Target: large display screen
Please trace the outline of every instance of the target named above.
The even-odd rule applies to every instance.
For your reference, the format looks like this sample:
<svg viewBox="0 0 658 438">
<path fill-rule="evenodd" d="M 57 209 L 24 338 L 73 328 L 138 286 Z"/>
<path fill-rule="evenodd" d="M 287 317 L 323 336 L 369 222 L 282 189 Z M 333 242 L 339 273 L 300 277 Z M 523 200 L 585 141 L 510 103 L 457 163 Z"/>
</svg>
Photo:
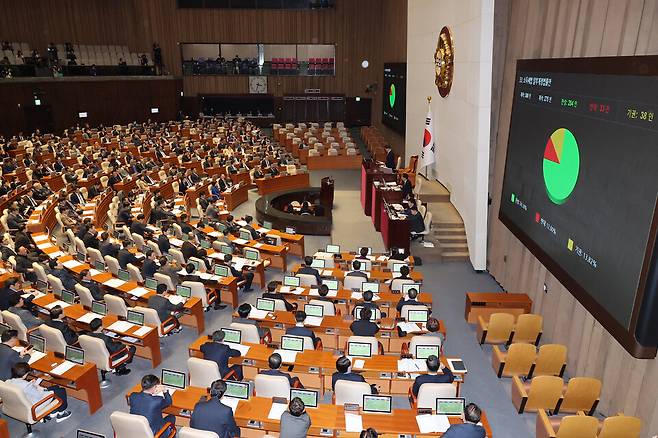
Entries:
<svg viewBox="0 0 658 438">
<path fill-rule="evenodd" d="M 400 134 L 404 136 L 406 131 L 406 63 L 384 63 L 384 69 L 383 92 L 382 103 L 383 107 L 382 118 L 382 123 Z"/>
<path fill-rule="evenodd" d="M 640 304 L 653 248 L 650 238 L 658 197 L 658 77 L 647 75 L 646 62 L 656 63 L 656 57 L 644 57 L 645 61 L 625 61 L 621 58 L 536 60 L 518 61 L 516 82 L 500 211 L 500 218 L 575 296 L 610 329 L 632 330 L 634 311 Z"/>
</svg>

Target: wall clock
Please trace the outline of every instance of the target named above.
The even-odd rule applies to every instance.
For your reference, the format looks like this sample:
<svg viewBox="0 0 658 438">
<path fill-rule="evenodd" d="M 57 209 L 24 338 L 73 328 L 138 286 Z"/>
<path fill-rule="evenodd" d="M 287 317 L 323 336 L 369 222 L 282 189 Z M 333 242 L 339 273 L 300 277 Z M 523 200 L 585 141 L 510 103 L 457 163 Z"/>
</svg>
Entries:
<svg viewBox="0 0 658 438">
<path fill-rule="evenodd" d="M 452 35 L 450 29 L 445 25 L 441 31 L 438 38 L 437 47 L 434 55 L 435 65 L 435 83 L 439 92 L 442 97 L 446 97 L 450 92 L 453 80 L 454 70 L 454 47 Z"/>
<path fill-rule="evenodd" d="M 254 94 L 263 94 L 267 93 L 267 76 L 249 76 L 249 93 Z"/>
</svg>

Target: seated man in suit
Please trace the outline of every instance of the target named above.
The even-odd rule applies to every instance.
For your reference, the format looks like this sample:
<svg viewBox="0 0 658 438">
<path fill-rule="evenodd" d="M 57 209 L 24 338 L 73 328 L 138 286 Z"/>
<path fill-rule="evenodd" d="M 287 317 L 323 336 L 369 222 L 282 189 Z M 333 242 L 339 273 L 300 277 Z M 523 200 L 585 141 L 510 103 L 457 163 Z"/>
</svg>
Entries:
<svg viewBox="0 0 658 438">
<path fill-rule="evenodd" d="M 128 240 L 124 240 L 122 243 L 122 248 L 118 252 L 116 257 L 118 261 L 120 267 L 125 270 L 128 264 L 132 264 L 137 267 L 139 261 L 135 255 L 128 249 L 132 243 Z"/>
<path fill-rule="evenodd" d="M 411 279 L 410 275 L 410 270 L 409 266 L 405 265 L 404 265 L 400 267 L 399 276 L 393 278 L 396 279 Z"/>
<path fill-rule="evenodd" d="M 143 416 L 147 419 L 154 434 L 158 433 L 167 423 L 171 423 L 175 428 L 175 416 L 170 414 L 163 418 L 163 410 L 171 405 L 172 399 L 168 390 L 160 384 L 160 380 L 157 376 L 149 374 L 145 376 L 141 379 L 142 392 L 133 392 L 129 397 L 130 413 Z"/>
<path fill-rule="evenodd" d="M 92 280 L 90 272 L 88 269 L 85 269 L 80 272 L 81 278 L 82 276 L 80 284 L 84 287 L 88 289 L 92 295 L 93 299 L 99 301 L 103 300 L 104 294 L 100 288 L 97 283 Z"/>
<path fill-rule="evenodd" d="M 375 315 L 376 315 L 379 308 L 377 304 L 372 301 L 374 297 L 374 295 L 372 291 L 367 291 L 363 292 L 363 302 L 359 304 L 364 308 L 366 308 L 370 309 L 374 316 Z M 384 317 L 386 316 L 385 313 L 380 312 L 381 316 Z M 356 305 L 355 308 L 356 310 Z"/>
<path fill-rule="evenodd" d="M 408 298 L 402 296 L 396 306 L 397 311 L 400 312 L 403 306 L 408 305 L 416 305 L 423 304 L 416 299 L 418 295 L 418 291 L 415 287 L 408 290 Z"/>
<path fill-rule="evenodd" d="M 146 222 L 146 218 L 144 214 L 140 213 L 137 217 L 135 221 L 131 224 L 130 229 L 131 234 L 140 234 L 144 239 L 148 238 L 152 235 L 151 231 L 147 227 Z"/>
<path fill-rule="evenodd" d="M 62 334 L 66 343 L 69 345 L 75 344 L 78 340 L 78 336 L 76 332 L 72 330 L 64 320 L 64 316 L 62 307 L 60 305 L 56 305 L 50 309 L 50 320 L 45 323 L 47 325 L 60 331 Z"/>
<path fill-rule="evenodd" d="M 311 275 L 315 276 L 317 282 L 317 286 L 321 284 L 321 277 L 319 271 L 315 268 L 311 267 L 313 261 L 313 257 L 309 256 L 304 256 L 304 262 L 302 267 L 298 269 L 297 274 L 304 274 Z"/>
<path fill-rule="evenodd" d="M 61 263 L 54 259 L 50 259 L 48 263 L 48 273 L 59 279 L 66 290 L 73 291 L 75 286 L 77 283 L 76 278 L 67 271 Z"/>
<path fill-rule="evenodd" d="M 99 249 L 99 241 L 97 237 L 98 236 L 98 232 L 94 229 L 89 229 L 85 234 L 82 239 L 85 247 L 88 248 Z"/>
<path fill-rule="evenodd" d="M 257 327 L 259 337 L 262 339 L 267 337 L 271 340 L 271 334 L 269 328 L 264 328 L 259 326 L 256 320 L 249 319 L 249 315 L 252 307 L 249 303 L 243 303 L 238 307 L 237 311 L 238 317 L 233 319 L 233 322 L 237 322 L 237 323 L 253 325 Z"/>
<path fill-rule="evenodd" d="M 188 235 L 188 240 L 184 242 L 181 247 L 181 251 L 185 260 L 188 261 L 190 257 L 197 257 L 198 250 L 195 244 L 196 239 L 194 233 L 190 232 Z"/>
<path fill-rule="evenodd" d="M 256 231 L 252 224 L 253 220 L 252 216 L 248 215 L 244 217 L 244 221 L 248 224 L 243 227 L 243 228 L 247 229 L 251 233 L 252 239 L 256 240 L 260 238 L 260 234 Z"/>
<path fill-rule="evenodd" d="M 284 294 L 276 291 L 277 286 L 277 282 L 273 281 L 270 281 L 267 286 L 267 291 L 262 294 L 262 298 L 265 298 L 282 300 L 284 303 L 287 311 L 291 311 L 297 307 L 297 306 L 290 303 L 286 300 Z"/>
<path fill-rule="evenodd" d="M 304 322 L 307 316 L 303 310 L 297 310 L 295 313 L 295 319 L 296 323 L 294 327 L 291 327 L 286 330 L 286 335 L 300 336 L 305 337 L 309 337 L 313 342 L 314 347 L 318 347 L 317 346 L 320 341 L 320 338 L 317 338 L 314 332 L 310 329 L 304 326 Z"/>
<path fill-rule="evenodd" d="M 425 229 L 425 225 L 422 217 L 418 210 L 416 205 L 414 203 L 410 208 L 404 211 L 407 216 L 409 222 L 409 226 L 410 232 L 418 233 L 422 233 Z M 415 240 L 419 236 L 414 236 L 411 240 Z"/>
<path fill-rule="evenodd" d="M 473 403 L 469 403 L 464 410 L 464 423 L 458 423 L 451 425 L 443 435 L 444 438 L 486 438 L 486 431 L 480 423 L 481 415 L 481 411 L 479 407 Z"/>
<path fill-rule="evenodd" d="M 146 249 L 145 252 L 146 257 L 143 263 L 141 272 L 143 279 L 149 278 L 153 278 L 155 273 L 159 270 L 159 266 L 157 263 L 157 256 L 155 252 L 151 249 Z"/>
<path fill-rule="evenodd" d="M 233 349 L 228 345 L 223 343 L 225 335 L 224 330 L 215 330 L 211 336 L 212 340 L 201 345 L 200 349 L 203 355 L 203 359 L 214 361 L 218 366 L 222 378 L 226 380 L 229 374 L 234 374 L 232 377 L 236 380 L 242 380 L 243 377 L 242 366 L 238 365 L 229 366 L 228 362 L 230 357 L 238 357 L 241 355 L 240 351 Z"/>
<path fill-rule="evenodd" d="M 318 292 L 319 296 L 318 297 L 314 297 L 314 299 L 319 301 L 330 302 L 334 307 L 334 314 L 336 314 L 335 303 L 333 299 L 328 297 L 329 292 L 329 288 L 326 284 L 322 284 L 318 286 Z"/>
<path fill-rule="evenodd" d="M 120 351 L 124 351 L 130 357 L 127 361 L 119 366 L 115 370 L 115 374 L 120 376 L 129 374 L 132 371 L 126 366 L 132 362 L 136 349 L 134 345 L 127 346 L 120 342 L 115 340 L 103 333 L 102 320 L 99 318 L 95 318 L 89 323 L 91 332 L 86 335 L 100 339 L 104 342 L 104 344 L 110 355 L 116 354 Z M 123 358 L 123 355 L 119 356 Z"/>
<path fill-rule="evenodd" d="M 413 198 L 413 187 L 409 179 L 409 175 L 405 172 L 402 176 L 402 189 L 401 187 L 402 195 L 403 199 L 406 199 Z"/>
<path fill-rule="evenodd" d="M 342 380 L 346 380 L 356 382 L 366 382 L 365 378 L 361 374 L 352 372 L 350 366 L 351 368 L 351 362 L 349 358 L 345 356 L 340 356 L 336 361 L 336 369 L 337 371 L 332 374 L 332 391 L 335 391 L 335 386 L 338 381 Z"/>
<path fill-rule="evenodd" d="M 117 245 L 111 242 L 110 237 L 108 232 L 103 232 L 101 235 L 101 241 L 99 244 L 99 251 L 103 257 L 107 255 L 111 256 L 116 258 L 118 254 L 119 249 L 121 248 Z"/>
<path fill-rule="evenodd" d="M 249 292 L 253 291 L 252 286 L 253 279 L 255 273 L 249 272 L 238 271 L 231 263 L 232 259 L 232 254 L 226 254 L 224 258 L 224 264 L 228 266 L 231 272 L 232 276 L 237 278 L 239 282 L 245 281 L 242 287 L 243 292 Z"/>
<path fill-rule="evenodd" d="M 368 274 L 367 273 L 360 270 L 361 268 L 361 262 L 358 260 L 353 260 L 352 265 L 353 270 L 346 274 L 346 276 L 357 276 L 362 277 L 367 279 L 368 278 Z"/>
<path fill-rule="evenodd" d="M 303 388 L 301 382 L 298 377 L 292 377 L 290 374 L 280 371 L 280 368 L 282 364 L 282 358 L 278 353 L 274 353 L 269 356 L 268 360 L 269 370 L 263 370 L 258 374 L 262 374 L 274 376 L 282 376 L 287 378 L 291 387 L 298 388 Z"/>
<path fill-rule="evenodd" d="M 171 324 L 174 326 L 173 333 L 177 333 L 181 330 L 179 321 L 176 314 L 183 310 L 184 304 L 182 303 L 175 305 L 170 302 L 166 295 L 167 289 L 167 285 L 160 283 L 156 289 L 156 294 L 148 298 L 148 307 L 155 310 L 158 314 L 161 323 L 168 321 L 167 325 Z"/>
<path fill-rule="evenodd" d="M 354 259 L 358 260 L 369 260 L 368 257 L 369 248 L 367 247 L 361 247 L 359 250 L 359 255 Z"/>
<path fill-rule="evenodd" d="M 350 329 L 354 335 L 359 336 L 374 336 L 379 330 L 379 326 L 375 323 L 370 321 L 372 314 L 371 309 L 367 308 L 363 308 L 361 311 L 360 319 L 355 321 L 350 325 Z"/>
<path fill-rule="evenodd" d="M 421 385 L 425 383 L 452 383 L 454 380 L 454 375 L 448 367 L 442 367 L 437 356 L 431 354 L 426 360 L 428 372 L 427 374 L 422 374 L 417 377 L 416 378 L 412 387 L 412 393 L 417 397 Z M 441 367 L 442 375 L 437 373 Z"/>
<path fill-rule="evenodd" d="M 188 216 L 185 212 L 180 215 L 180 221 L 178 221 L 178 224 L 181 228 L 182 233 L 184 234 L 188 234 L 194 231 L 194 229 L 188 222 Z"/>
<path fill-rule="evenodd" d="M 32 314 L 29 310 L 25 308 L 25 301 L 21 295 L 12 295 L 10 298 L 10 307 L 7 311 L 11 312 L 20 317 L 21 320 L 25 326 L 28 330 L 37 327 L 43 323 L 43 321 L 37 317 Z"/>
<path fill-rule="evenodd" d="M 190 421 L 190 427 L 195 429 L 213 432 L 217 434 L 220 438 L 231 438 L 240 436 L 240 429 L 235 422 L 232 409 L 228 406 L 221 403 L 221 399 L 226 391 L 227 387 L 226 383 L 221 380 L 216 380 L 211 384 L 209 394 L 211 399 L 197 402 L 193 410 Z"/>
<path fill-rule="evenodd" d="M 158 247 L 162 254 L 168 253 L 171 246 L 169 239 L 167 234 L 170 228 L 170 227 L 167 223 L 161 227 L 162 234 L 159 235 L 157 241 Z"/>
<path fill-rule="evenodd" d="M 32 350 L 32 346 L 23 348 L 18 351 L 14 350 L 15 347 L 21 348 L 17 330 L 10 329 L 4 331 L 0 337 L 0 380 L 5 381 L 12 377 L 12 369 L 15 364 L 22 362 L 28 362 L 30 359 L 30 353 Z"/>
</svg>

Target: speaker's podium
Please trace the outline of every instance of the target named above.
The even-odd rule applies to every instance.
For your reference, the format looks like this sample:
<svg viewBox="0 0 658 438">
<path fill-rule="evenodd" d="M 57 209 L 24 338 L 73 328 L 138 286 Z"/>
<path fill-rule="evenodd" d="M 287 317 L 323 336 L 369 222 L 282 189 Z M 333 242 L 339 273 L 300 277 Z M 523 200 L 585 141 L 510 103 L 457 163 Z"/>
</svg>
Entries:
<svg viewBox="0 0 658 438">
<path fill-rule="evenodd" d="M 361 201 L 364 211 L 367 216 L 371 216 L 372 212 L 372 188 L 374 180 L 384 181 L 388 182 L 396 180 L 396 174 L 389 168 L 381 166 L 371 159 L 364 159 L 362 163 L 361 192 Z"/>
<path fill-rule="evenodd" d="M 334 192 L 334 180 L 329 177 L 324 177 L 321 181 L 320 200 L 320 204 L 326 208 L 330 210 L 333 208 Z"/>
</svg>

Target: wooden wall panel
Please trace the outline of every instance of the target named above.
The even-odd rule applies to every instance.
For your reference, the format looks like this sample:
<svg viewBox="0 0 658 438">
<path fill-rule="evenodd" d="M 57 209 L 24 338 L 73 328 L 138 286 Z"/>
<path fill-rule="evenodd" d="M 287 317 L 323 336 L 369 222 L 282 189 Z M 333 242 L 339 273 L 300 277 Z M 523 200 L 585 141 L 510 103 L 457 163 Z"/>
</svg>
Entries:
<svg viewBox="0 0 658 438">
<path fill-rule="evenodd" d="M 658 429 L 658 360 L 640 360 L 632 358 L 592 316 L 539 262 L 512 234 L 498 219 L 517 59 L 543 57 L 569 57 L 658 54 L 658 2 L 654 0 L 496 0 L 496 23 L 506 24 L 505 43 L 495 44 L 494 63 L 494 87 L 500 87 L 501 93 L 493 93 L 492 108 L 499 110 L 492 113 L 492 146 L 490 167 L 492 171 L 491 192 L 493 199 L 489 220 L 488 269 L 507 290 L 513 292 L 527 292 L 535 302 L 534 311 L 544 315 L 544 342 L 562 343 L 568 346 L 568 375 L 593 376 L 603 379 L 603 387 L 600 411 L 609 416 L 621 412 L 643 418 L 643 436 L 652 436 Z M 548 294 L 543 293 L 544 283 L 548 288 Z"/>
</svg>

